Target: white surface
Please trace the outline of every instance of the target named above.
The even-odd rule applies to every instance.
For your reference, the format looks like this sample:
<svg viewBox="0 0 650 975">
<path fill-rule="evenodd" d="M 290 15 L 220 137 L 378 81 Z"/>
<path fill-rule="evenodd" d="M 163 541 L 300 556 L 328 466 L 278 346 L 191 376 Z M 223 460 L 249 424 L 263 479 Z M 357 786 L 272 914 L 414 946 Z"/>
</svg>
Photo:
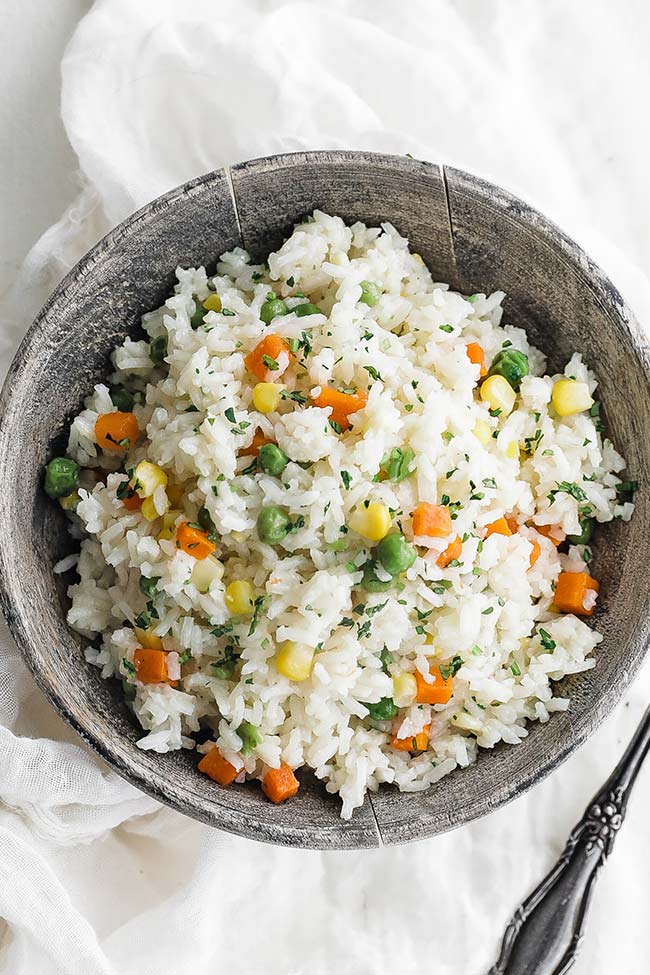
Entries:
<svg viewBox="0 0 650 975">
<path fill-rule="evenodd" d="M 207 169 L 266 152 L 303 147 L 378 147 L 461 164 L 533 200 L 603 262 L 643 319 L 650 322 L 649 284 L 640 271 L 650 256 L 646 198 L 648 65 L 645 46 L 650 16 L 640 1 L 613 10 L 606 1 L 497 3 L 417 0 L 399 6 L 370 0 L 288 3 L 247 0 L 180 4 L 167 0 L 103 0 L 81 24 L 64 61 L 64 123 L 88 187 L 62 223 L 39 242 L 2 310 L 1 347 L 7 354 L 61 273 L 111 224 L 156 194 Z M 556 858 L 573 823 L 615 762 L 650 696 L 650 672 L 647 666 L 625 701 L 581 751 L 527 796 L 466 829 L 412 846 L 357 854 L 318 854 L 264 847 L 201 827 L 141 796 L 96 761 L 50 710 L 12 649 L 0 653 L 0 904 L 0 972 L 10 975 L 226 973 L 230 975 L 371 975 L 479 975 L 490 966 L 507 916 Z M 650 773 L 641 776 L 612 859 L 599 880 L 577 975 L 645 975 L 649 956 L 650 842 L 646 826 Z M 13 219 L 2 228 L 7 262 L 19 260 L 28 241 L 65 203 L 75 163 L 55 125 L 44 145 L 47 164 L 30 171 L 23 158 L 43 153 L 43 140 L 28 131 L 44 100 L 53 105 L 55 78 L 38 63 L 33 81 L 12 104 L 11 124 L 2 130 L 3 204 Z M 62 23 L 40 33 L 33 18 L 47 6 L 31 2 L 12 13 L 18 51 L 26 33 L 35 32 L 47 64 L 56 59 L 66 29 Z M 15 57 L 3 62 L 5 93 L 19 78 Z M 67 25 L 82 4 L 65 2 Z M 37 190 L 39 214 L 24 218 Z M 22 131 L 23 154 L 10 141 Z"/>
</svg>

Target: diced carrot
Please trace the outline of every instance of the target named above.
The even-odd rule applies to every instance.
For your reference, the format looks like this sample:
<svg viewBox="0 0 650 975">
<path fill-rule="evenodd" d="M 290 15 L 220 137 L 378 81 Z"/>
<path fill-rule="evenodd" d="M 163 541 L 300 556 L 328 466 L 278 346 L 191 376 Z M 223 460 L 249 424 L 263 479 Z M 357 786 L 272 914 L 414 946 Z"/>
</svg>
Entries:
<svg viewBox="0 0 650 975">
<path fill-rule="evenodd" d="M 206 775 L 222 786 L 226 786 L 231 784 L 239 773 L 234 767 L 221 756 L 219 749 L 215 746 L 202 757 L 198 764 L 198 770 Z"/>
<path fill-rule="evenodd" d="M 479 343 L 474 342 L 467 344 L 466 349 L 467 356 L 473 364 L 478 364 L 480 367 L 480 378 L 484 377 L 487 373 L 487 369 L 484 351 L 482 347 Z"/>
<path fill-rule="evenodd" d="M 516 533 L 518 531 L 519 525 L 515 516 L 507 516 L 505 520 L 512 534 Z"/>
<path fill-rule="evenodd" d="M 341 425 L 344 430 L 350 427 L 348 417 L 366 407 L 367 401 L 367 396 L 361 389 L 353 393 L 345 393 L 330 387 L 322 387 L 318 396 L 312 398 L 313 404 L 318 407 L 323 408 L 332 407 L 331 419 Z"/>
<path fill-rule="evenodd" d="M 270 769 L 265 775 L 262 780 L 262 789 L 265 794 L 272 802 L 277 804 L 296 795 L 299 788 L 299 783 L 292 770 L 288 765 L 283 763 L 279 769 Z"/>
<path fill-rule="evenodd" d="M 456 537 L 439 556 L 437 560 L 437 565 L 442 568 L 448 567 L 449 563 L 459 558 L 462 552 L 462 541 L 459 535 Z"/>
<path fill-rule="evenodd" d="M 539 543 L 536 539 L 528 539 L 532 547 L 530 555 L 529 563 L 530 567 L 534 566 L 541 554 L 541 547 Z"/>
<path fill-rule="evenodd" d="M 413 532 L 415 536 L 422 536 L 443 538 L 451 534 L 452 524 L 449 508 L 444 505 L 435 505 L 422 501 L 413 512 Z"/>
<path fill-rule="evenodd" d="M 138 510 L 142 507 L 143 499 L 136 493 L 135 493 L 129 497 L 125 497 L 123 500 L 123 505 L 127 510 L 132 511 Z"/>
<path fill-rule="evenodd" d="M 566 537 L 566 533 L 559 526 L 553 525 L 536 525 L 535 523 L 534 527 L 537 532 L 545 537 L 549 538 L 557 547 L 565 541 Z"/>
<path fill-rule="evenodd" d="M 187 554 L 192 556 L 198 560 L 202 560 L 206 558 L 214 552 L 216 547 L 214 543 L 209 539 L 207 533 L 187 522 L 182 522 L 178 527 L 176 531 L 176 546 L 181 549 Z"/>
<path fill-rule="evenodd" d="M 245 364 L 248 370 L 256 376 L 260 381 L 265 382 L 273 381 L 281 376 L 285 370 L 280 361 L 280 356 L 284 355 L 288 356 L 287 365 L 293 361 L 294 357 L 286 341 L 278 335 L 272 333 L 265 336 L 245 358 Z M 274 363 L 278 363 L 278 368 L 270 368 Z"/>
<path fill-rule="evenodd" d="M 561 572 L 558 578 L 553 601 L 557 608 L 562 612 L 580 615 L 591 616 L 594 610 L 593 605 L 585 607 L 585 600 L 592 598 L 588 594 L 593 592 L 598 593 L 599 583 L 585 572 Z"/>
<path fill-rule="evenodd" d="M 435 679 L 433 683 L 428 683 L 424 678 L 420 672 L 416 670 L 414 674 L 417 686 L 416 703 L 421 704 L 446 704 L 450 700 L 453 690 L 453 679 L 450 674 L 446 680 L 442 675 L 439 668 L 437 667 L 430 671 L 435 675 Z"/>
<path fill-rule="evenodd" d="M 485 538 L 487 538 L 493 534 L 500 534 L 506 536 L 510 536 L 513 534 L 509 525 L 505 517 L 501 517 L 493 522 L 486 526 L 486 531 Z"/>
<path fill-rule="evenodd" d="M 159 650 L 143 648 L 137 648 L 134 653 L 134 664 L 136 668 L 137 678 L 144 684 L 165 682 L 174 683 L 169 681 L 166 659 L 166 654 L 163 650 Z"/>
<path fill-rule="evenodd" d="M 397 750 L 404 751 L 425 751 L 429 742 L 429 736 L 430 724 L 426 724 L 422 730 L 414 736 L 406 738 L 398 738 L 395 734 L 391 741 L 391 747 Z"/>
<path fill-rule="evenodd" d="M 137 420 L 132 412 L 115 412 L 99 415 L 95 425 L 95 435 L 98 445 L 107 451 L 116 452 L 127 452 L 138 439 L 140 432 Z"/>
</svg>

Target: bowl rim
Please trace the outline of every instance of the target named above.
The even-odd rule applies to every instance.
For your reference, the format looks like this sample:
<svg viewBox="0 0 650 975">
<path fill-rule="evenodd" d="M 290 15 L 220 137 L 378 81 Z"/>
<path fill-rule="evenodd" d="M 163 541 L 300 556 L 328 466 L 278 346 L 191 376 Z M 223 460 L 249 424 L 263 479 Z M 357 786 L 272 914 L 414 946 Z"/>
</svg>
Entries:
<svg viewBox="0 0 650 975">
<path fill-rule="evenodd" d="M 425 171 L 437 171 L 442 177 L 449 208 L 447 181 L 450 175 L 482 196 L 484 205 L 501 212 L 511 210 L 535 233 L 551 239 L 561 249 L 567 262 L 577 271 L 608 313 L 616 315 L 629 335 L 650 388 L 650 343 L 635 316 L 611 280 L 574 240 L 528 203 L 495 184 L 454 167 L 389 154 L 350 150 L 314 150 L 263 156 L 207 173 L 173 188 L 139 208 L 104 235 L 63 277 L 30 325 L 13 358 L 0 393 L 0 479 L 4 473 L 4 443 L 18 379 L 36 353 L 35 344 L 42 339 L 42 327 L 74 281 L 87 272 L 121 241 L 137 232 L 140 226 L 191 196 L 226 180 L 237 219 L 237 204 L 231 173 L 249 170 L 277 170 L 297 164 L 324 166 L 351 163 L 401 171 L 415 176 Z M 559 767 L 596 729 L 622 697 L 638 671 L 650 645 L 650 621 L 646 612 L 632 658 L 620 677 L 613 696 L 596 701 L 558 750 L 546 751 L 518 777 L 501 781 L 494 794 L 484 797 L 483 806 L 457 808 L 440 828 L 430 820 L 417 836 L 384 837 L 373 808 L 373 793 L 367 792 L 376 835 L 368 844 L 341 844 L 342 830 L 332 830 L 333 843 L 322 843 L 322 835 L 313 840 L 308 829 L 257 816 L 252 810 L 225 821 L 223 806 L 212 803 L 210 816 L 208 794 L 201 805 L 191 794 L 171 796 L 132 757 L 101 740 L 79 714 L 68 705 L 41 665 L 43 654 L 32 644 L 14 600 L 7 564 L 8 553 L 5 536 L 0 531 L 0 604 L 12 635 L 39 688 L 62 717 L 94 751 L 131 784 L 166 805 L 210 825 L 258 841 L 316 849 L 351 849 L 417 841 L 464 825 L 510 803 Z"/>
</svg>

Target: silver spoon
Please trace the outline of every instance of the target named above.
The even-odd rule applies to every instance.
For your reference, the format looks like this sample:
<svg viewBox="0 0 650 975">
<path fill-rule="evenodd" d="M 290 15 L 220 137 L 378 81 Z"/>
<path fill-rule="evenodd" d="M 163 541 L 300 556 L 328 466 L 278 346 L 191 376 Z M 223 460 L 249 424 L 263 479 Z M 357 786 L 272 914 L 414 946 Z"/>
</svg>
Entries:
<svg viewBox="0 0 650 975">
<path fill-rule="evenodd" d="M 597 874 L 612 850 L 617 833 L 622 824 L 631 790 L 650 745 L 650 706 L 642 719 L 622 758 L 602 788 L 590 802 L 582 818 L 572 831 L 564 851 L 551 871 L 516 911 L 505 930 L 499 958 L 487 975 L 565 975 L 574 964 L 581 945 L 586 915 Z"/>
</svg>

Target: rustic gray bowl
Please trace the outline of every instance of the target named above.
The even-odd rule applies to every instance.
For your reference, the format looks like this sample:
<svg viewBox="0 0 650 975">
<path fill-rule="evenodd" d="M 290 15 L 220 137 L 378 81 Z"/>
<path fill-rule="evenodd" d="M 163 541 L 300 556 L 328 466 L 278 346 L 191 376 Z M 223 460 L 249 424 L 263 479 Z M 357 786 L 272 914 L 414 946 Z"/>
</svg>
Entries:
<svg viewBox="0 0 650 975">
<path fill-rule="evenodd" d="M 201 177 L 157 199 L 112 231 L 64 279 L 30 329 L 16 357 L 3 390 L 0 436 L 0 495 L 4 509 L 0 534 L 1 599 L 10 627 L 36 679 L 58 711 L 122 775 L 163 802 L 202 821 L 245 836 L 281 844 L 325 849 L 371 847 L 435 835 L 492 811 L 530 787 L 558 765 L 592 732 L 625 691 L 646 650 L 649 634 L 647 567 L 650 563 L 650 352 L 646 339 L 615 288 L 574 242 L 530 207 L 497 188 L 463 172 L 406 158 L 351 152 L 316 152 L 259 159 Z M 407 237 L 437 278 L 466 293 L 504 288 L 506 320 L 524 327 L 556 366 L 581 349 L 598 375 L 609 431 L 642 487 L 631 524 L 614 523 L 597 534 L 595 574 L 602 580 L 602 610 L 596 622 L 605 634 L 596 669 L 563 683 L 572 700 L 570 712 L 555 715 L 547 726 L 532 724 L 528 738 L 518 747 L 504 746 L 482 754 L 475 767 L 452 774 L 427 793 L 403 795 L 389 787 L 372 796 L 348 824 L 339 821 L 339 802 L 309 775 L 301 774 L 302 787 L 295 801 L 276 807 L 267 802 L 256 785 L 223 790 L 195 771 L 195 757 L 187 753 L 160 755 L 136 749 L 139 732 L 125 707 L 118 682 L 101 680 L 98 671 L 84 662 L 81 640 L 65 623 L 67 581 L 53 575 L 52 565 L 71 549 L 61 512 L 41 491 L 43 464 L 63 443 L 68 422 L 94 384 L 105 376 L 110 350 L 128 334 L 138 335 L 141 314 L 160 305 L 169 294 L 176 265 L 212 265 L 221 252 L 239 244 L 261 256 L 277 246 L 295 221 L 316 207 L 373 225 L 389 220 Z"/>
</svg>

